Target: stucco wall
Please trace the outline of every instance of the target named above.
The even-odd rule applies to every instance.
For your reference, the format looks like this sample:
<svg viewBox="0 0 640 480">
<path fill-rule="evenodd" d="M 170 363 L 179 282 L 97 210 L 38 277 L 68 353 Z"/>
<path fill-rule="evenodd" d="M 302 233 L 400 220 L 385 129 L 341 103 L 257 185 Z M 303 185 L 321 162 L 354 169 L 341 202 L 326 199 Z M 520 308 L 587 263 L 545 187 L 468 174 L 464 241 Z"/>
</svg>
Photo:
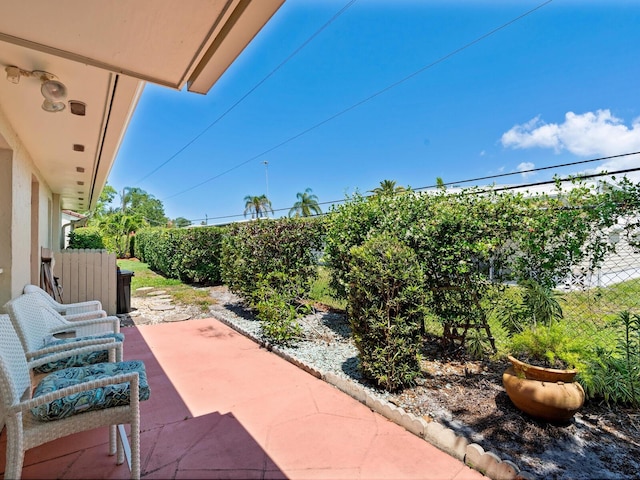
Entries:
<svg viewBox="0 0 640 480">
<path fill-rule="evenodd" d="M 5 302 L 10 299 L 11 287 L 11 232 L 8 227 L 11 223 L 11 207 L 12 203 L 11 192 L 12 164 L 12 151 L 8 149 L 0 149 L 0 270 L 3 270 L 0 274 L 0 311 Z"/>
<path fill-rule="evenodd" d="M 0 266 L 3 270 L 0 281 L 0 307 L 8 300 L 20 294 L 25 284 L 32 282 L 32 245 L 42 246 L 51 247 L 51 228 L 49 202 L 52 198 L 52 193 L 35 167 L 29 154 L 20 141 L 0 107 L 0 146 L 6 147 L 0 151 L 0 171 L 3 177 L 0 181 L 3 188 L 0 205 L 0 230 L 4 233 L 0 234 Z M 33 179 L 38 183 L 37 200 L 38 223 L 32 243 L 31 217 L 32 213 L 32 183 Z M 39 255 L 34 260 L 39 267 Z"/>
</svg>

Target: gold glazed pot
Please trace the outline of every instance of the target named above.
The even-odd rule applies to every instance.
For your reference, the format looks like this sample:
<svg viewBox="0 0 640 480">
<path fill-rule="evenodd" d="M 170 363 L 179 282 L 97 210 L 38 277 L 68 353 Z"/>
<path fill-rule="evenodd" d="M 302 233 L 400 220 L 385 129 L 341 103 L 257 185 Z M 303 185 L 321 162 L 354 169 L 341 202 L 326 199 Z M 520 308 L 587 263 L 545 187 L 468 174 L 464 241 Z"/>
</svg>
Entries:
<svg viewBox="0 0 640 480">
<path fill-rule="evenodd" d="M 574 370 L 563 370 L 539 367 L 528 364 L 509 356 L 512 365 L 503 373 L 503 385 L 509 397 L 516 407 L 533 417 L 552 422 L 559 423 L 567 422 L 583 406 L 585 395 L 582 386 L 573 380 L 578 371 Z"/>
</svg>

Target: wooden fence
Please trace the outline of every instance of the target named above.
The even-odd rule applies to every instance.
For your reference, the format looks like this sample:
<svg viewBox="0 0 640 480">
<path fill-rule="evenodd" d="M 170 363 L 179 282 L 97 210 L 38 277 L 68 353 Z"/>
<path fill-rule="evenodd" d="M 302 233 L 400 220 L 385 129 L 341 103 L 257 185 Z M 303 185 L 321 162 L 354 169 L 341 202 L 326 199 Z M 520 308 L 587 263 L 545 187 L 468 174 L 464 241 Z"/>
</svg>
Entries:
<svg viewBox="0 0 640 480">
<path fill-rule="evenodd" d="M 117 276 L 116 255 L 109 253 L 105 250 L 77 249 L 66 249 L 54 254 L 55 262 L 53 270 L 63 288 L 63 303 L 73 303 L 91 300 L 100 300 L 108 315 L 115 315 L 117 308 Z"/>
</svg>

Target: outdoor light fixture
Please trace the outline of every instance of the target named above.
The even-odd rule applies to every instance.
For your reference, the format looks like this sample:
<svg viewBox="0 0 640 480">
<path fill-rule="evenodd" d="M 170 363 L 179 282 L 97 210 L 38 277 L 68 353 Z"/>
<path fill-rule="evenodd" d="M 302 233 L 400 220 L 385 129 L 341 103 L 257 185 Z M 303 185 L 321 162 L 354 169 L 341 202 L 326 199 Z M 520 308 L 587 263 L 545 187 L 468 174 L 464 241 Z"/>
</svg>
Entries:
<svg viewBox="0 0 640 480">
<path fill-rule="evenodd" d="M 33 77 L 38 78 L 41 82 L 41 93 L 44 97 L 44 101 L 42 105 L 42 109 L 48 112 L 58 112 L 64 110 L 66 106 L 64 101 L 67 95 L 67 90 L 65 85 L 59 81 L 55 75 L 47 72 L 38 70 L 28 71 L 15 66 L 7 66 L 5 69 L 8 81 L 15 84 L 19 83 L 21 77 Z"/>
</svg>

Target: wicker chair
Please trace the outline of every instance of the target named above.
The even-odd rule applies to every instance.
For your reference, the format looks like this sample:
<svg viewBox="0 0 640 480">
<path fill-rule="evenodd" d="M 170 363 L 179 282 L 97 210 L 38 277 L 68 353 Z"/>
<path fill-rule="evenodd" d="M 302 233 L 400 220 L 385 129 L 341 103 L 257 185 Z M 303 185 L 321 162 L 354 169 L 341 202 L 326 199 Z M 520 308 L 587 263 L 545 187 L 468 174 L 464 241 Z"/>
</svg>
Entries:
<svg viewBox="0 0 640 480">
<path fill-rule="evenodd" d="M 5 308 L 17 333 L 26 355 L 27 362 L 56 352 L 75 347 L 75 343 L 82 340 L 91 340 L 95 344 L 110 342 L 116 342 L 116 361 L 123 361 L 123 344 L 124 336 L 120 332 L 120 320 L 116 317 L 107 317 L 96 319 L 70 322 L 48 305 L 43 303 L 39 294 L 35 293 L 31 293 L 18 296 L 5 304 Z M 47 373 L 62 368 L 106 361 L 106 351 L 88 356 L 74 356 L 62 361 L 46 363 L 38 368 L 39 372 Z M 63 334 L 73 337 L 61 339 L 53 336 Z"/>
<path fill-rule="evenodd" d="M 0 315 L 0 420 L 7 425 L 7 444 L 5 478 L 20 479 L 26 450 L 71 434 L 103 426 L 110 425 L 109 455 L 117 454 L 117 464 L 122 464 L 126 456 L 129 461 L 132 478 L 140 478 L 140 426 L 139 401 L 149 398 L 149 391 L 144 364 L 139 361 L 105 363 L 67 369 L 50 374 L 41 381 L 32 393 L 29 368 L 49 359 L 39 359 L 27 362 L 21 343 L 7 315 Z M 124 428 L 115 429 L 115 424 L 131 424 L 131 449 Z M 91 345 L 78 348 L 76 354 L 87 353 L 105 345 Z M 55 354 L 53 358 L 68 355 L 69 351 Z M 114 349 L 110 347 L 110 358 L 115 357 Z M 119 433 L 121 442 L 116 441 Z"/>
<path fill-rule="evenodd" d="M 107 315 L 102 306 L 100 301 L 96 300 L 67 304 L 62 304 L 53 299 L 46 291 L 35 285 L 29 284 L 23 288 L 23 293 L 35 293 L 41 296 L 43 301 L 63 316 L 68 320 L 73 321 L 97 318 L 106 317 Z"/>
</svg>

